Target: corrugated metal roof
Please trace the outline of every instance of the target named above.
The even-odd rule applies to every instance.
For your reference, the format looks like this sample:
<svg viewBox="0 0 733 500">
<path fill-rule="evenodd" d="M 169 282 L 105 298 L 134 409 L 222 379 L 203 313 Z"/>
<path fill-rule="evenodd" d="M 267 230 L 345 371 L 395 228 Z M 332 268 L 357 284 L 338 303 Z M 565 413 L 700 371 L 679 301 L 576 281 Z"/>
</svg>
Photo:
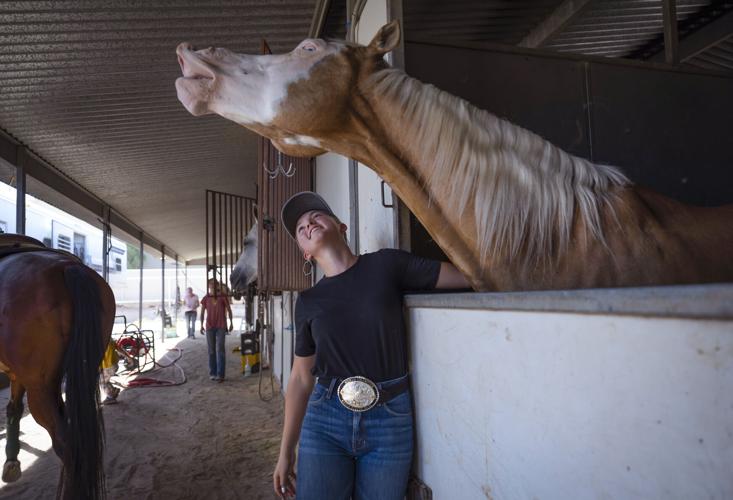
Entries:
<svg viewBox="0 0 733 500">
<path fill-rule="evenodd" d="M 320 36 L 325 38 L 340 39 L 342 40 L 346 38 L 347 31 L 346 26 L 346 21 L 347 9 L 345 0 L 332 0 L 329 4 L 324 26 L 322 27 Z"/>
<path fill-rule="evenodd" d="M 663 51 L 663 19 L 662 0 L 546 0 L 528 1 L 488 0 L 481 2 L 470 0 L 457 0 L 453 2 L 441 2 L 437 0 L 403 0 L 405 36 L 409 40 L 428 40 L 452 42 L 489 42 L 515 46 L 522 43 L 547 21 L 566 16 L 567 20 L 557 23 L 557 32 L 549 32 L 539 45 L 526 45 L 555 51 L 598 56 L 640 59 L 649 59 Z M 676 5 L 680 43 L 722 16 L 733 12 L 733 0 L 677 0 Z M 728 52 L 729 42 L 712 44 L 690 64 L 704 69 L 729 70 L 732 59 Z"/>
<path fill-rule="evenodd" d="M 183 40 L 202 46 L 224 46 L 235 51 L 257 53 L 264 37 L 274 52 L 289 51 L 308 34 L 316 0 L 205 1 L 191 0 L 99 0 L 95 1 L 7 1 L 0 3 L 0 127 L 35 153 L 105 201 L 154 237 L 175 249 L 185 260 L 204 256 L 204 191 L 210 189 L 250 196 L 256 195 L 256 137 L 245 129 L 216 116 L 194 118 L 177 101 L 174 80 L 181 75 L 174 49 Z"/>
<path fill-rule="evenodd" d="M 561 51 L 611 57 L 625 57 L 654 40 L 663 32 L 663 23 L 662 2 L 658 0 L 595 0 L 580 18 L 544 44 L 543 48 Z M 677 21 L 684 21 L 711 3 L 711 0 L 677 0 Z"/>
<path fill-rule="evenodd" d="M 437 0 L 403 0 L 404 25 L 406 37 L 423 39 L 429 38 L 463 42 L 491 42 L 517 45 L 523 37 L 527 33 L 544 18 L 551 13 L 562 0 L 537 0 L 533 1 L 513 0 L 456 0 L 449 2 Z"/>
</svg>

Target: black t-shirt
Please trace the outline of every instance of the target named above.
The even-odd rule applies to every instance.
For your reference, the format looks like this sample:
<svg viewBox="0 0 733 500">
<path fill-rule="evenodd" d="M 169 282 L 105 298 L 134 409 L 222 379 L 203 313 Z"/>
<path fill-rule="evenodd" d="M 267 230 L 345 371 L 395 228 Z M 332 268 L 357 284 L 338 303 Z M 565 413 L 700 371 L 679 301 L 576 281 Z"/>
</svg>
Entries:
<svg viewBox="0 0 733 500">
<path fill-rule="evenodd" d="M 421 258 L 400 250 L 386 249 L 360 256 L 354 265 L 342 273 L 332 277 L 324 277 L 313 287 L 300 293 L 295 310 L 296 338 L 295 355 L 302 356 L 316 355 L 313 372 L 314 376 L 335 377 L 364 376 L 376 382 L 397 378 L 407 373 L 405 324 L 403 314 L 402 298 L 405 291 L 434 289 L 438 278 L 441 262 Z"/>
</svg>

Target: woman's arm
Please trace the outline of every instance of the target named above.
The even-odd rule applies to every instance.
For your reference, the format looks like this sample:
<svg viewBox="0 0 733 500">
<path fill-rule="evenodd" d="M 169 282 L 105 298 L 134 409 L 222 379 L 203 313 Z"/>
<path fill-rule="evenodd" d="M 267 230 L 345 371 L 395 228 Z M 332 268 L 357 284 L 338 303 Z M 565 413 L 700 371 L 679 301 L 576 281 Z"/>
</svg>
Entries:
<svg viewBox="0 0 733 500">
<path fill-rule="evenodd" d="M 311 372 L 315 362 L 315 355 L 304 357 L 295 355 L 285 397 L 285 407 L 283 431 L 279 458 L 273 476 L 273 484 L 276 494 L 280 497 L 295 496 L 295 476 L 294 472 L 295 456 L 295 450 L 299 437 L 308 402 L 315 380 Z M 281 489 L 285 487 L 285 494 Z"/>
<path fill-rule="evenodd" d="M 435 289 L 452 289 L 471 288 L 470 284 L 457 268 L 451 262 L 441 262 L 441 265 L 438 279 Z"/>
</svg>

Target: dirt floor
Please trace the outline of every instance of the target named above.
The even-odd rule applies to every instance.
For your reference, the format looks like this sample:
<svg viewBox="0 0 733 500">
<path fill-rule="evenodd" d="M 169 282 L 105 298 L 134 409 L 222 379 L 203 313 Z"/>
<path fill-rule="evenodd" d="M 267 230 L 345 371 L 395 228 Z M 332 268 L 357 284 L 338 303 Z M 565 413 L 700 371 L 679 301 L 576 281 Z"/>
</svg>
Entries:
<svg viewBox="0 0 733 500">
<path fill-rule="evenodd" d="M 164 345 L 157 344 L 157 357 L 166 356 L 160 362 L 167 363 L 179 355 L 179 351 L 166 351 L 170 348 L 180 348 L 182 356 L 176 363 L 184 372 L 172 366 L 162 371 L 158 376 L 171 380 L 188 379 L 181 386 L 126 389 L 121 392 L 117 404 L 104 407 L 107 442 L 105 461 L 109 500 L 124 499 L 273 499 L 271 479 L 279 448 L 283 401 L 275 383 L 275 397 L 269 402 L 262 402 L 258 395 L 258 376 L 242 377 L 240 355 L 231 351 L 239 344 L 239 335 L 227 336 L 227 378 L 222 384 L 209 380 L 205 339 L 197 334 L 197 340 L 167 339 Z M 61 464 L 51 450 L 48 435 L 27 415 L 21 422 L 21 461 L 23 476 L 14 484 L 0 483 L 0 499 L 54 499 Z M 0 451 L 5 447 L 5 428 L 4 409 L 9 398 L 8 389 L 0 391 L 1 428 Z M 263 377 L 263 394 L 270 395 L 269 370 Z"/>
</svg>

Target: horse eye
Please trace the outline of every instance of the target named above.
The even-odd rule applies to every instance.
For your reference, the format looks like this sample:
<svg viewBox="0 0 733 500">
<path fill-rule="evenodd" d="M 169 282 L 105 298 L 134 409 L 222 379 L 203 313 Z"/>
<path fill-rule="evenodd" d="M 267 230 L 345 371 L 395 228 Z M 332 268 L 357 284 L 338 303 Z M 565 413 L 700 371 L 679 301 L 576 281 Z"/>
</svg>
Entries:
<svg viewBox="0 0 733 500">
<path fill-rule="evenodd" d="M 309 45 L 305 45 L 301 48 L 306 51 L 313 52 L 316 50 L 316 47 L 312 45 L 308 44 Z"/>
</svg>

